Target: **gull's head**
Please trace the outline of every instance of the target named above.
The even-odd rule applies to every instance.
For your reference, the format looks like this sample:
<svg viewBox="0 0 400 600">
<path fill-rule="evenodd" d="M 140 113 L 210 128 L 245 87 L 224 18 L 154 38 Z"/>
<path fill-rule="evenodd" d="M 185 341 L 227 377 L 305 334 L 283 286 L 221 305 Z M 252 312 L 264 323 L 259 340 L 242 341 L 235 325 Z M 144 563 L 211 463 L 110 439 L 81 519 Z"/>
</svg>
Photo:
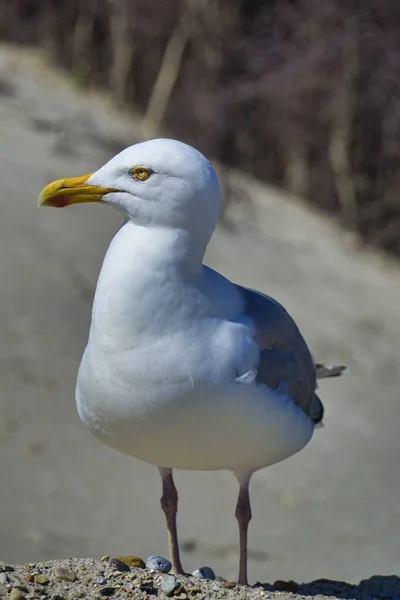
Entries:
<svg viewBox="0 0 400 600">
<path fill-rule="evenodd" d="M 68 205 L 86 202 L 99 202 L 112 205 L 122 212 L 130 220 L 139 225 L 159 227 L 184 228 L 205 228 L 211 233 L 219 216 L 219 187 L 218 178 L 212 165 L 200 152 L 181 142 L 169 139 L 153 139 L 132 146 L 122 151 L 97 171 L 91 174 L 58 180 L 47 185 L 40 194 L 38 204 L 42 206 L 64 207 Z"/>
</svg>

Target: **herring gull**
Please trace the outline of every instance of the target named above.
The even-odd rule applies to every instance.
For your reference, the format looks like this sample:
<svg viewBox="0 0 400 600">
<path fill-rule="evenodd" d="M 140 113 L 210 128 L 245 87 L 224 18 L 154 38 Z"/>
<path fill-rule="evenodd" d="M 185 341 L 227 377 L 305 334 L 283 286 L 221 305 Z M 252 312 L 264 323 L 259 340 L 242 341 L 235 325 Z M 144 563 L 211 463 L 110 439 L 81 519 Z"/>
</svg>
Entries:
<svg viewBox="0 0 400 600">
<path fill-rule="evenodd" d="M 154 139 L 126 148 L 93 174 L 58 180 L 46 186 L 40 194 L 38 205 L 60 207 L 85 202 L 99 202 L 111 205 L 123 213 L 126 221 L 113 238 L 104 260 L 96 288 L 89 337 L 79 369 L 76 388 L 76 403 L 81 420 L 97 438 L 110 447 L 158 467 L 162 480 L 161 506 L 166 516 L 170 553 L 175 572 L 183 573 L 179 550 L 176 521 L 178 496 L 173 477 L 173 469 L 198 470 L 230 470 L 240 484 L 235 514 L 239 527 L 240 553 L 238 582 L 247 585 L 247 536 L 251 513 L 249 483 L 255 471 L 283 460 L 298 452 L 310 441 L 317 423 L 322 422 L 323 406 L 316 393 L 318 377 L 339 376 L 345 368 L 316 363 L 294 320 L 276 300 L 259 292 L 237 285 L 203 263 L 203 257 L 219 216 L 220 192 L 217 174 L 210 162 L 197 150 L 176 140 Z"/>
</svg>

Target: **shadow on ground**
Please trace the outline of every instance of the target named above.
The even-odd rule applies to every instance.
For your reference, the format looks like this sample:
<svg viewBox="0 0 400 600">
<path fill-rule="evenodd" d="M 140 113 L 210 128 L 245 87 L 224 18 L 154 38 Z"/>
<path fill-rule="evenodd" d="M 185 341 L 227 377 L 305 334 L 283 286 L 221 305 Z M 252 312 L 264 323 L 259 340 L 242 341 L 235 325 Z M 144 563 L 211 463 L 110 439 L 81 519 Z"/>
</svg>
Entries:
<svg viewBox="0 0 400 600">
<path fill-rule="evenodd" d="M 369 600 L 373 599 L 380 600 L 392 600 L 400 598 L 400 577 L 393 575 L 388 576 L 373 576 L 368 579 L 363 580 L 358 584 L 350 584 L 345 582 L 326 579 L 319 579 L 309 583 L 299 584 L 293 581 L 276 581 L 273 585 L 267 584 L 260 584 L 264 590 L 274 592 L 289 592 L 303 596 L 309 596 L 313 597 L 322 595 L 327 596 L 346 599 L 363 600 Z"/>
</svg>

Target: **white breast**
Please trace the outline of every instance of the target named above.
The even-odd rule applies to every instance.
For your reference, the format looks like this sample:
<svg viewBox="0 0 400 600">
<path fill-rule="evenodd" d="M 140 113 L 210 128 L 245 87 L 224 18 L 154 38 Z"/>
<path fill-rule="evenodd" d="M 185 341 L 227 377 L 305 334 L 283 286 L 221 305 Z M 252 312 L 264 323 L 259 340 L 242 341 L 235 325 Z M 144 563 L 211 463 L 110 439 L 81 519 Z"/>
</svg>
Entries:
<svg viewBox="0 0 400 600">
<path fill-rule="evenodd" d="M 282 460 L 301 449 L 310 440 L 314 425 L 287 395 L 275 395 L 265 386 L 234 380 L 257 366 L 259 350 L 246 325 L 233 322 L 241 309 L 241 300 L 228 281 L 209 270 L 181 274 L 156 247 L 152 255 L 150 239 L 144 239 L 146 253 L 142 255 L 128 227 L 117 234 L 106 257 L 96 292 L 90 337 L 79 371 L 76 393 L 78 411 L 83 422 L 99 439 L 115 449 L 155 465 L 193 470 L 244 469 L 254 470 Z"/>
</svg>

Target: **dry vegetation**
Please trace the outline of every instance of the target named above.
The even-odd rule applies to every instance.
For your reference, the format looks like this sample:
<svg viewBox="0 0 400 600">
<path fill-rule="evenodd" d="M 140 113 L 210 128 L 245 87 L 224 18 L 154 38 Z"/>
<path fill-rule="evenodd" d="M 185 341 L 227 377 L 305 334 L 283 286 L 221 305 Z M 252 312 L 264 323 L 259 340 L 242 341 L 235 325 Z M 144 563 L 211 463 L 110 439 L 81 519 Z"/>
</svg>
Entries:
<svg viewBox="0 0 400 600">
<path fill-rule="evenodd" d="M 81 84 L 101 86 L 110 90 L 118 102 L 126 104 L 142 114 L 145 131 L 149 134 L 164 129 L 223 161 L 305 197 L 311 202 L 336 215 L 345 223 L 359 231 L 364 240 L 400 255 L 399 161 L 400 157 L 400 4 L 392 0 L 370 0 L 364 1 L 316 0 L 94 0 L 0 0 L 0 37 L 6 41 L 39 45 L 46 49 L 57 63 L 72 71 Z"/>
</svg>

